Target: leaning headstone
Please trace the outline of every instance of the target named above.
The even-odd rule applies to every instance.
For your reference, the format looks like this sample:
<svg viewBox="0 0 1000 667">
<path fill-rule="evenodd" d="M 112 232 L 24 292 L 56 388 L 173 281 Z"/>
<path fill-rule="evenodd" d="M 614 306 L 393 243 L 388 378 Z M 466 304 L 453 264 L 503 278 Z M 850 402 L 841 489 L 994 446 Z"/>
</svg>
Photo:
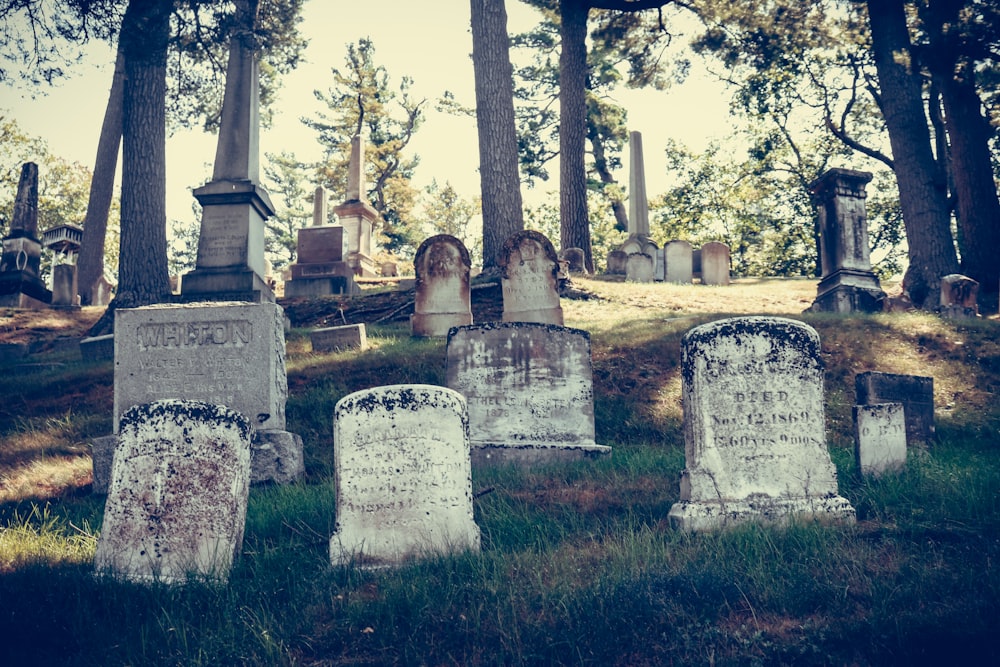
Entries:
<svg viewBox="0 0 1000 667">
<path fill-rule="evenodd" d="M 699 253 L 701 260 L 701 281 L 703 285 L 718 286 L 730 285 L 730 250 L 728 245 L 718 242 L 709 242 L 702 245 Z"/>
<path fill-rule="evenodd" d="M 225 582 L 242 544 L 250 478 L 250 444 L 253 430 L 247 417 L 225 407 L 192 401 L 163 401 L 134 406 L 122 416 L 110 485 L 94 561 L 96 571 L 141 583 L 182 583 L 192 577 Z"/>
<path fill-rule="evenodd" d="M 490 323 L 453 329 L 448 335 L 446 385 L 464 394 L 468 403 L 473 463 L 477 465 L 508 462 L 519 464 L 600 456 L 610 453 L 610 447 L 595 444 L 591 348 L 589 332 L 553 325 L 516 322 L 512 323 Z"/>
<path fill-rule="evenodd" d="M 906 463 L 906 428 L 904 410 L 902 403 L 882 403 L 871 405 L 858 405 L 853 408 L 855 431 L 855 460 L 862 475 L 876 477 L 889 472 L 901 469 Z"/>
<path fill-rule="evenodd" d="M 448 388 L 426 385 L 392 385 L 356 392 L 341 399 L 334 409 L 334 457 L 336 484 L 336 529 L 330 541 L 330 561 L 337 566 L 352 563 L 370 567 L 387 566 L 430 555 L 479 550 L 481 536 L 473 517 L 468 419 L 464 397 Z"/>
<path fill-rule="evenodd" d="M 606 273 L 610 275 L 625 275 L 627 270 L 627 260 L 628 254 L 621 250 L 612 250 L 608 255 L 606 259 Z"/>
<path fill-rule="evenodd" d="M 301 437 L 286 431 L 285 408 L 287 397 L 283 311 L 277 304 L 244 302 L 216 303 L 197 302 L 180 306 L 159 305 L 115 310 L 114 424 L 133 405 L 164 399 L 195 400 L 227 406 L 247 416 L 255 428 L 252 476 L 253 482 L 287 483 L 299 479 L 304 473 Z"/>
<path fill-rule="evenodd" d="M 633 282 L 648 283 L 654 281 L 654 258 L 647 254 L 643 253 L 633 253 L 628 256 L 626 267 L 626 281 Z"/>
<path fill-rule="evenodd" d="M 364 351 L 368 348 L 366 332 L 366 327 L 364 323 L 353 324 L 316 329 L 310 332 L 311 347 L 314 352 L 331 352 L 352 349 Z"/>
<path fill-rule="evenodd" d="M 797 321 L 774 317 L 742 317 L 717 321 L 691 329 L 682 339 L 682 381 L 686 467 L 682 473 L 680 498 L 668 515 L 674 526 L 691 531 L 713 530 L 747 521 L 786 521 L 794 517 L 853 523 L 856 514 L 848 501 L 838 495 L 836 472 L 826 447 L 822 367 L 819 336 L 812 328 Z"/>
<path fill-rule="evenodd" d="M 941 278 L 940 289 L 940 307 L 939 311 L 942 317 L 953 319 L 974 318 L 979 316 L 978 305 L 978 297 L 979 283 L 973 279 L 959 274 L 950 274 Z"/>
<path fill-rule="evenodd" d="M 870 371 L 857 374 L 855 378 L 856 405 L 871 405 L 883 403 L 903 403 L 906 425 L 906 436 L 908 445 L 927 448 L 933 444 L 935 430 L 933 377 L 906 375 Z"/>
<path fill-rule="evenodd" d="M 690 284 L 693 280 L 693 252 L 691 244 L 687 241 L 681 240 L 674 240 L 667 243 L 664 247 L 665 264 L 666 266 L 665 281 L 671 283 Z"/>
<path fill-rule="evenodd" d="M 2 256 L 0 260 L 0 306 L 20 308 L 44 308 L 51 302 L 52 294 L 40 277 L 41 242 L 38 236 L 38 169 L 35 163 L 27 162 L 22 167 L 8 235 L 2 239 Z"/>
<path fill-rule="evenodd" d="M 819 219 L 822 278 L 817 288 L 817 296 L 810 309 L 814 311 L 847 313 L 854 312 L 876 312 L 882 310 L 882 303 L 886 296 L 871 268 L 866 207 L 866 185 L 872 178 L 872 173 L 836 168 L 826 172 L 809 186 L 816 202 Z"/>
<path fill-rule="evenodd" d="M 541 233 L 531 230 L 524 230 L 508 238 L 501 248 L 498 265 L 501 271 L 501 283 L 503 302 L 502 321 L 507 322 L 533 322 L 562 325 L 563 314 L 557 289 L 558 283 L 559 261 L 551 242 Z"/>
<path fill-rule="evenodd" d="M 452 327 L 472 324 L 470 276 L 471 261 L 467 249 L 458 238 L 443 233 L 426 239 L 419 247 L 414 259 L 416 278 L 416 289 L 414 301 L 414 312 L 411 316 L 411 335 L 415 337 L 445 337 Z"/>
</svg>

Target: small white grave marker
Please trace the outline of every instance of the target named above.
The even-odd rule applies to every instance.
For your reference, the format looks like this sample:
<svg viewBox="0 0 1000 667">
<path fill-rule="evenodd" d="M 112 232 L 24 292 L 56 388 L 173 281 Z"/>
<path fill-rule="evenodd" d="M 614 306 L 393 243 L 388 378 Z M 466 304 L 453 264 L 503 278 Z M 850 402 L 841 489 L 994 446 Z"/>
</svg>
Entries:
<svg viewBox="0 0 1000 667">
<path fill-rule="evenodd" d="M 883 403 L 871 405 L 858 405 L 853 408 L 855 427 L 855 452 L 856 460 L 862 475 L 879 476 L 884 473 L 902 468 L 906 461 L 906 426 L 903 403 Z"/>
</svg>

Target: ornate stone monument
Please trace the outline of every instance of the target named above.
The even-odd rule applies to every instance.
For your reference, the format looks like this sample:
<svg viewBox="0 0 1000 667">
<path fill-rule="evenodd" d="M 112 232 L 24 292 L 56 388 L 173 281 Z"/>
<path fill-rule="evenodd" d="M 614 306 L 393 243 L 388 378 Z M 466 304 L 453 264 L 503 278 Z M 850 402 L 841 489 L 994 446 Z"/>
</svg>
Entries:
<svg viewBox="0 0 1000 667">
<path fill-rule="evenodd" d="M 501 272 L 501 286 L 504 305 L 502 318 L 503 322 L 533 322 L 563 325 L 563 316 L 558 291 L 559 259 L 550 241 L 541 233 L 531 230 L 524 230 L 507 239 L 501 249 L 499 261 Z"/>
<path fill-rule="evenodd" d="M 471 261 L 467 249 L 459 239 L 451 235 L 441 234 L 426 239 L 417 250 L 414 260 L 416 283 L 414 312 L 411 318 L 411 335 L 415 337 L 445 337 L 452 327 L 472 325 L 470 275 Z"/>
<path fill-rule="evenodd" d="M 0 306 L 20 308 L 44 308 L 52 301 L 52 294 L 40 277 L 41 243 L 38 237 L 38 168 L 35 163 L 27 162 L 22 167 L 9 232 L 2 240 L 2 256 L 0 260 Z"/>
<path fill-rule="evenodd" d="M 481 534 L 473 519 L 469 431 L 465 399 L 457 392 L 441 387 L 420 384 L 385 386 L 353 393 L 338 401 L 334 411 L 334 458 L 336 482 L 336 529 L 330 540 L 330 561 L 337 566 L 352 563 L 365 567 L 380 567 L 400 564 L 410 559 L 469 550 L 479 551 Z"/>
<path fill-rule="evenodd" d="M 364 141 L 362 135 L 356 135 L 352 138 L 347 190 L 345 201 L 336 207 L 334 211 L 346 233 L 348 251 L 346 257 L 356 276 L 371 277 L 377 275 L 373 255 L 377 249 L 374 237 L 380 217 L 379 213 L 366 200 Z"/>
<path fill-rule="evenodd" d="M 773 317 L 741 317 L 716 321 L 690 330 L 682 340 L 682 386 L 686 468 L 682 472 L 679 501 L 670 509 L 669 520 L 680 529 L 696 531 L 717 529 L 747 521 L 783 522 L 793 517 L 852 523 L 856 515 L 848 500 L 838 495 L 836 472 L 826 447 L 822 366 L 819 336 L 811 327 L 789 319 Z"/>
<path fill-rule="evenodd" d="M 360 291 L 354 280 L 354 270 L 346 258 L 349 251 L 347 233 L 342 225 L 327 223 L 327 192 L 321 185 L 315 190 L 313 222 L 312 226 L 299 229 L 297 233 L 297 261 L 290 266 L 291 280 L 285 281 L 284 296 L 289 298 L 340 294 L 353 295 Z"/>
<path fill-rule="evenodd" d="M 882 310 L 882 303 L 886 296 L 871 266 L 865 203 L 866 195 L 865 186 L 872 178 L 872 173 L 837 168 L 827 171 L 809 186 L 817 203 L 820 231 L 822 278 L 817 288 L 817 296 L 810 309 L 814 311 L 846 313 L 855 312 L 877 312 Z"/>
<path fill-rule="evenodd" d="M 76 262 L 82 239 L 83 232 L 82 228 L 70 222 L 47 229 L 42 235 L 42 245 L 53 252 L 52 269 L 52 306 L 63 308 L 79 307 L 80 303 L 79 299 Z"/>
</svg>

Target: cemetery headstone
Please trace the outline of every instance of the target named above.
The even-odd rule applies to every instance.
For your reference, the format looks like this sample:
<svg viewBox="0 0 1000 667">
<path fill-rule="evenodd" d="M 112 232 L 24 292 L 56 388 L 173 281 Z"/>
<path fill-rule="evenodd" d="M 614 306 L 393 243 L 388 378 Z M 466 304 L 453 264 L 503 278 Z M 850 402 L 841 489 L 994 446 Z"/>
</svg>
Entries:
<svg viewBox="0 0 1000 667">
<path fill-rule="evenodd" d="M 244 416 L 225 407 L 192 401 L 162 401 L 133 407 L 122 416 L 110 487 L 94 561 L 97 572 L 116 575 L 137 583 L 184 583 L 190 576 L 225 582 L 242 544 L 250 478 L 250 445 L 253 427 Z"/>
<path fill-rule="evenodd" d="M 883 403 L 903 403 L 906 425 L 906 438 L 908 445 L 926 448 L 933 444 L 935 430 L 933 377 L 917 376 L 869 371 L 855 375 L 856 405 L 871 405 Z"/>
<path fill-rule="evenodd" d="M 817 288 L 817 297 L 810 309 L 815 311 L 847 313 L 854 312 L 877 312 L 882 310 L 882 303 L 886 296 L 871 268 L 865 200 L 867 196 L 865 186 L 872 178 L 872 173 L 836 168 L 826 172 L 809 186 L 817 205 L 820 229 L 821 263 L 823 276 Z"/>
<path fill-rule="evenodd" d="M 426 385 L 391 385 L 357 392 L 340 399 L 334 410 L 334 456 L 336 483 L 336 529 L 330 540 L 330 561 L 336 565 L 353 563 L 371 567 L 386 566 L 429 555 L 479 550 L 480 533 L 473 517 L 468 419 L 464 397 L 448 388 Z"/>
<path fill-rule="evenodd" d="M 665 264 L 665 281 L 670 283 L 691 284 L 693 280 L 693 252 L 691 244 L 687 241 L 681 240 L 674 240 L 669 242 L 664 246 Z"/>
<path fill-rule="evenodd" d="M 543 461 L 597 457 L 610 453 L 610 447 L 595 444 L 593 401 L 593 379 L 590 338 L 586 331 L 551 325 L 516 322 L 512 323 L 489 323 L 453 329 L 449 334 L 447 345 L 447 385 L 464 395 L 468 403 L 473 464 L 480 465 L 509 462 L 524 464 Z"/>
<path fill-rule="evenodd" d="M 862 475 L 876 477 L 902 468 L 906 461 L 906 429 L 904 407 L 901 403 L 883 403 L 879 404 L 854 406 L 853 411 L 855 430 L 855 460 Z"/>
<path fill-rule="evenodd" d="M 531 230 L 524 230 L 508 238 L 502 246 L 498 263 L 501 270 L 501 287 L 503 299 L 503 311 L 502 320 L 506 322 L 523 321 L 562 325 L 563 315 L 557 290 L 559 265 L 558 257 L 550 241 L 541 233 Z"/>
<path fill-rule="evenodd" d="M 693 279 L 700 280 L 702 279 L 702 253 L 701 248 L 695 248 L 692 252 L 692 275 Z"/>
<path fill-rule="evenodd" d="M 198 302 L 179 306 L 157 305 L 131 309 L 118 309 L 115 316 L 114 423 L 133 405 L 165 399 L 195 400 L 227 406 L 247 416 L 255 428 L 252 475 L 253 482 L 287 483 L 299 479 L 304 473 L 301 437 L 285 430 L 285 406 L 287 395 L 283 310 L 274 303 L 209 303 Z"/>
<path fill-rule="evenodd" d="M 52 306 L 62 308 L 78 307 L 80 304 L 77 275 L 77 256 L 82 239 L 83 229 L 77 225 L 70 223 L 66 223 L 49 228 L 42 235 L 42 245 L 52 251 L 53 260 L 52 271 Z"/>
<path fill-rule="evenodd" d="M 290 266 L 291 279 L 284 282 L 284 296 L 290 298 L 343 294 L 352 296 L 361 292 L 354 280 L 354 269 L 344 257 L 347 247 L 347 237 L 345 229 L 340 225 L 313 226 L 301 228 L 297 231 L 297 261 Z"/>
<path fill-rule="evenodd" d="M 310 332 L 311 345 L 314 352 L 329 352 L 350 349 L 366 350 L 368 348 L 365 323 L 353 324 L 316 329 Z"/>
<path fill-rule="evenodd" d="M 713 286 L 724 286 L 730 284 L 730 250 L 727 244 L 717 242 L 707 242 L 700 249 L 701 266 L 700 271 L 702 284 Z"/>
<path fill-rule="evenodd" d="M 950 274 L 941 278 L 940 289 L 940 314 L 944 317 L 954 319 L 979 317 L 978 300 L 979 283 L 971 278 L 958 274 Z"/>
<path fill-rule="evenodd" d="M 22 165 L 8 235 L 2 239 L 2 255 L 0 259 L 0 306 L 20 308 L 44 308 L 51 302 L 52 294 L 40 277 L 41 243 L 38 237 L 38 168 L 35 163 L 29 162 Z"/>
<path fill-rule="evenodd" d="M 626 281 L 633 282 L 648 283 L 654 281 L 654 258 L 646 253 L 633 253 L 628 256 L 626 266 Z"/>
<path fill-rule="evenodd" d="M 681 529 L 694 531 L 713 530 L 747 521 L 783 522 L 795 518 L 853 523 L 856 514 L 848 501 L 838 495 L 836 472 L 826 447 L 822 367 L 819 336 L 811 327 L 789 319 L 773 317 L 741 317 L 717 321 L 689 330 L 682 340 L 682 386 L 686 465 L 681 478 L 680 500 L 669 512 L 670 521 Z"/>
<path fill-rule="evenodd" d="M 585 252 L 580 248 L 566 248 L 559 253 L 559 258 L 568 262 L 568 271 L 572 273 L 587 273 Z"/>
<path fill-rule="evenodd" d="M 471 262 L 468 251 L 458 238 L 444 233 L 426 239 L 419 247 L 414 259 L 416 278 L 416 288 L 413 313 L 410 319 L 412 337 L 445 337 L 452 327 L 472 324 L 470 274 Z"/>
<path fill-rule="evenodd" d="M 625 275 L 627 270 L 627 260 L 628 254 L 619 249 L 610 251 L 606 259 L 606 273 L 610 275 Z"/>
<path fill-rule="evenodd" d="M 376 276 L 373 256 L 378 250 L 373 235 L 382 216 L 367 202 L 367 191 L 365 179 L 365 149 L 363 137 L 356 134 L 352 139 L 348 176 L 348 183 L 345 201 L 333 209 L 338 217 L 340 224 L 346 231 L 347 243 L 346 261 L 350 264 L 356 276 L 371 277 Z"/>
</svg>

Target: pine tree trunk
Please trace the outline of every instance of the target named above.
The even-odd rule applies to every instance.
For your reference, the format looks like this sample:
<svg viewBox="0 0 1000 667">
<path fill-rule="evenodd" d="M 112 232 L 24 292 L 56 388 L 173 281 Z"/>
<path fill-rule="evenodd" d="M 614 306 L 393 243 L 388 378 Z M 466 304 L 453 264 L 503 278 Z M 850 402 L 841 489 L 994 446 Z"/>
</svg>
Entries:
<svg viewBox="0 0 1000 667">
<path fill-rule="evenodd" d="M 504 0 L 471 0 L 471 17 L 479 150 L 483 224 L 483 268 L 488 269 L 497 267 L 497 257 L 505 240 L 524 228 L 522 202 L 518 169 L 518 149 L 513 102 L 512 68 L 509 57 L 509 41 Z"/>
<path fill-rule="evenodd" d="M 603 185 L 610 185 L 617 184 L 608 166 L 608 162 L 605 154 L 603 140 L 590 121 L 588 115 L 588 133 L 594 158 L 594 168 Z M 608 197 L 616 222 L 616 229 L 623 231 L 628 231 L 628 220 L 626 208 L 621 199 Z"/>
<path fill-rule="evenodd" d="M 586 0 L 560 0 L 561 24 L 560 81 L 560 249 L 575 247 L 583 249 L 588 272 L 594 270 L 587 203 L 585 148 L 587 121 L 586 99 L 587 59 L 586 35 L 589 4 Z"/>
<path fill-rule="evenodd" d="M 81 246 L 78 258 L 78 284 L 82 305 L 91 305 L 94 289 L 104 274 L 104 256 L 108 218 L 112 200 L 122 131 L 122 91 L 124 83 L 124 60 L 119 48 L 109 96 L 98 145 L 85 218 Z"/>
<path fill-rule="evenodd" d="M 904 277 L 904 284 L 914 305 L 931 310 L 938 304 L 940 277 L 958 271 L 957 257 L 950 229 L 950 215 L 947 197 L 947 186 L 935 162 L 923 103 L 919 73 L 910 68 L 905 56 L 912 52 L 902 0 L 867 0 L 872 39 L 872 50 L 880 83 L 883 112 L 889 134 L 908 245 L 909 265 Z"/>
<path fill-rule="evenodd" d="M 113 313 L 116 308 L 144 306 L 162 301 L 170 293 L 167 266 L 165 180 L 165 128 L 166 56 L 172 3 L 130 0 L 123 21 L 119 40 L 125 63 L 125 81 L 123 89 L 123 145 L 119 277 L 118 290 L 107 311 L 91 330 L 92 336 L 113 330 Z"/>
</svg>

